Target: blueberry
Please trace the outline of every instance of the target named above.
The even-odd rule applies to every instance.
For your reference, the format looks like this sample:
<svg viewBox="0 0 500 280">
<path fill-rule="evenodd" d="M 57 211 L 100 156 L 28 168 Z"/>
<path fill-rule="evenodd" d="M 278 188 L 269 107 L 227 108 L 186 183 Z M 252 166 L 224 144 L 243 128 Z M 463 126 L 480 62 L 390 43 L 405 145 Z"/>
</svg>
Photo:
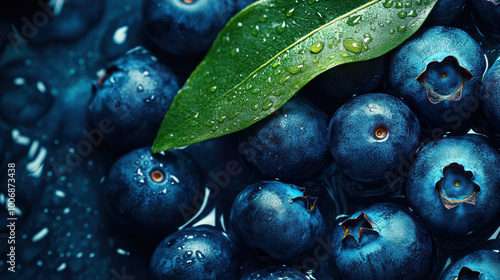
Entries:
<svg viewBox="0 0 500 280">
<path fill-rule="evenodd" d="M 500 32 L 500 23 L 498 20 L 500 17 L 500 1 L 496 0 L 472 0 L 473 8 L 476 14 L 474 18 L 481 22 L 486 29 L 494 33 L 499 34 Z"/>
<path fill-rule="evenodd" d="M 106 1 L 100 0 L 72 0 L 70 1 L 51 1 L 38 7 L 39 11 L 33 15 L 33 20 L 23 17 L 17 24 L 18 28 L 26 38 L 29 38 L 29 43 L 40 45 L 59 42 L 72 42 L 78 40 L 90 31 L 100 20 L 104 13 Z"/>
<path fill-rule="evenodd" d="M 482 101 L 483 108 L 486 116 L 497 130 L 500 131 L 500 59 L 497 59 L 493 65 L 489 70 L 485 78 L 481 87 Z"/>
<path fill-rule="evenodd" d="M 55 100 L 54 95 L 50 86 L 43 78 L 43 75 L 35 70 L 33 66 L 28 66 L 23 63 L 16 62 L 2 69 L 3 76 L 0 79 L 0 86 L 3 90 L 0 94 L 0 105 L 2 109 L 0 112 L 0 117 L 5 121 L 11 124 L 34 125 L 50 110 Z"/>
<path fill-rule="evenodd" d="M 125 155 L 115 162 L 105 183 L 105 195 L 108 211 L 112 219 L 123 229 L 130 233 L 147 238 L 162 238 L 174 231 L 196 214 L 196 206 L 199 200 L 203 201 L 203 191 L 200 172 L 196 165 L 180 151 L 172 150 L 155 155 L 151 154 L 150 147 L 145 147 L 133 151 Z"/>
<path fill-rule="evenodd" d="M 446 269 L 444 273 L 440 278 L 442 280 L 457 279 L 457 280 L 490 279 L 497 279 L 500 275 L 500 254 L 498 251 L 488 250 L 479 250 L 462 258 L 451 264 L 451 266 Z"/>
<path fill-rule="evenodd" d="M 429 15 L 426 20 L 426 24 L 431 25 L 447 25 L 457 18 L 463 9 L 466 2 L 466 0 L 438 0 L 434 7 L 432 11 Z"/>
<path fill-rule="evenodd" d="M 279 178 L 297 180 L 309 178 L 322 169 L 328 162 L 327 129 L 327 115 L 304 99 L 293 99 L 287 103 L 280 109 L 264 120 L 252 126 L 243 132 L 240 142 L 239 149 L 246 160 L 257 170 L 266 176 L 272 178 Z"/>
<path fill-rule="evenodd" d="M 285 267 L 270 267 L 265 269 L 264 269 L 253 272 L 241 278 L 241 280 L 273 280 L 277 279 L 282 280 L 309 280 L 309 278 L 301 272 L 291 268 Z"/>
<path fill-rule="evenodd" d="M 113 130 L 103 136 L 105 141 L 118 150 L 128 150 L 142 146 L 152 144 L 163 118 L 179 88 L 175 75 L 167 68 L 156 62 L 156 59 L 142 49 L 138 49 L 117 60 L 108 67 L 105 73 L 94 87 L 95 96 L 90 105 L 90 111 L 95 125 L 100 126 L 106 121 L 107 130 Z"/>
<path fill-rule="evenodd" d="M 151 279 L 158 280 L 203 280 L 207 279 L 220 280 L 234 280 L 238 266 L 237 255 L 235 249 L 230 241 L 225 234 L 211 227 L 197 227 L 195 228 L 188 228 L 174 233 L 165 238 L 157 247 L 152 257 L 150 265 L 150 273 Z"/>
<path fill-rule="evenodd" d="M 480 85 L 483 74 L 486 68 L 486 62 L 483 51 L 477 42 L 472 39 L 466 32 L 456 28 L 436 26 L 426 30 L 421 34 L 404 43 L 395 53 L 389 67 L 389 80 L 390 86 L 395 95 L 402 97 L 408 105 L 412 108 L 422 124 L 428 127 L 434 128 L 439 127 L 447 130 L 459 128 L 472 119 L 479 106 L 479 102 L 476 96 L 476 89 Z"/>
<path fill-rule="evenodd" d="M 334 263 L 343 278 L 351 280 L 366 279 L 374 280 L 379 279 L 422 279 L 430 267 L 433 249 L 431 237 L 423 224 L 408 209 L 398 205 L 389 203 L 385 204 L 376 204 L 355 213 L 348 219 L 336 226 L 332 239 L 332 244 Z"/>
<path fill-rule="evenodd" d="M 323 73 L 313 80 L 314 85 L 322 95 L 326 95 L 336 101 L 345 101 L 353 96 L 371 92 L 376 89 L 383 79 L 386 66 L 385 56 L 382 56 L 375 59 L 339 65 Z"/>
<path fill-rule="evenodd" d="M 196 55 L 201 55 L 208 51 L 218 33 L 225 25 L 229 20 L 233 14 L 233 0 L 144 0 L 142 7 L 142 15 L 146 33 L 157 46 L 168 52 L 173 54 L 189 56 Z"/>
<path fill-rule="evenodd" d="M 408 159 L 419 143 L 420 126 L 417 118 L 404 102 L 392 96 L 385 94 L 376 93 L 362 95 L 354 98 L 345 103 L 334 115 L 330 122 L 329 130 L 330 150 L 336 163 L 346 175 L 354 179 L 365 182 L 373 182 L 382 180 L 390 174 L 397 172 L 401 164 L 401 159 Z"/>
<path fill-rule="evenodd" d="M 409 174 L 406 184 L 406 198 L 409 205 L 426 224 L 435 235 L 442 236 L 459 236 L 480 229 L 491 221 L 497 214 L 500 208 L 500 154 L 481 137 L 468 135 L 462 136 L 448 137 L 429 143 L 420 150 Z"/>
<path fill-rule="evenodd" d="M 241 192 L 234 201 L 231 209 L 230 222 L 232 229 L 237 237 L 253 250 L 263 252 L 272 258 L 286 262 L 299 262 L 316 244 L 316 239 L 324 234 L 325 228 L 321 214 L 316 205 L 316 198 L 306 194 L 305 189 L 297 186 L 277 181 L 264 181 L 250 185 Z"/>
</svg>

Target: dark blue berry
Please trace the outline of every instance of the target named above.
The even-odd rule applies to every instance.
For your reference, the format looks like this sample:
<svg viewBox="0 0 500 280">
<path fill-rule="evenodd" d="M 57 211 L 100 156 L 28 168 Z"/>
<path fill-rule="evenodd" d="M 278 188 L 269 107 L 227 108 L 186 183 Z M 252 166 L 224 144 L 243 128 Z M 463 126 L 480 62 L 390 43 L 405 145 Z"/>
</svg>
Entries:
<svg viewBox="0 0 500 280">
<path fill-rule="evenodd" d="M 423 224 L 408 209 L 398 205 L 397 204 L 376 204 L 353 214 L 350 218 L 337 225 L 333 233 L 332 244 L 334 264 L 344 279 L 354 280 L 369 279 L 373 280 L 384 279 L 423 279 L 431 263 L 433 247 L 430 235 Z"/>
<path fill-rule="evenodd" d="M 146 33 L 155 44 L 162 49 L 170 53 L 180 55 L 200 55 L 208 51 L 218 33 L 225 25 L 229 20 L 233 14 L 233 0 L 144 0 L 142 7 L 142 13 L 143 21 Z"/>
<path fill-rule="evenodd" d="M 496 34 L 500 34 L 500 23 L 498 19 L 500 18 L 500 1 L 496 0 L 472 0 L 472 5 L 475 12 L 476 13 L 474 19 L 482 24 L 484 28 Z"/>
<path fill-rule="evenodd" d="M 250 5 L 257 1 L 258 0 L 235 0 L 236 4 L 236 12 L 238 12 L 244 9 Z"/>
<path fill-rule="evenodd" d="M 323 73 L 313 80 L 314 86 L 323 94 L 336 101 L 345 101 L 353 96 L 371 92 L 376 89 L 383 79 L 386 68 L 385 56 L 383 56 L 375 59 L 339 65 Z"/>
<path fill-rule="evenodd" d="M 98 83 L 94 85 L 95 96 L 90 105 L 90 111 L 95 125 L 100 126 L 104 120 L 111 131 L 104 135 L 104 140 L 114 148 L 120 150 L 126 150 L 152 144 L 163 118 L 179 88 L 175 75 L 167 68 L 158 63 L 155 58 L 141 48 L 113 62 L 102 75 Z"/>
<path fill-rule="evenodd" d="M 128 233 L 132 233 L 147 238 L 162 238 L 174 231 L 189 220 L 196 212 L 200 205 L 195 205 L 199 199 L 203 199 L 203 190 L 200 172 L 194 162 L 179 151 L 174 150 L 155 155 L 151 154 L 150 147 L 144 147 L 133 151 L 125 155 L 115 162 L 105 183 L 105 194 L 108 210 L 112 219 L 123 229 Z"/>
<path fill-rule="evenodd" d="M 101 19 L 104 13 L 106 1 L 102 0 L 73 0 L 69 1 L 51 1 L 38 7 L 38 11 L 31 17 L 24 17 L 16 24 L 21 34 L 30 43 L 41 45 L 51 43 L 64 42 L 72 42 L 78 40 L 90 31 Z"/>
<path fill-rule="evenodd" d="M 198 227 L 194 228 L 188 228 L 174 233 L 165 238 L 157 247 L 152 257 L 150 265 L 150 273 L 151 279 L 158 280 L 203 280 L 207 279 L 220 280 L 231 280 L 235 279 L 238 266 L 237 255 L 235 249 L 226 234 L 210 227 Z"/>
<path fill-rule="evenodd" d="M 409 158 L 412 152 L 416 149 L 419 142 L 420 125 L 415 115 L 404 102 L 392 96 L 385 94 L 365 94 L 350 100 L 341 107 L 334 115 L 330 122 L 329 130 L 330 150 L 334 158 L 334 162 L 338 165 L 345 174 L 354 179 L 365 182 L 381 181 L 391 173 L 396 173 L 404 160 Z"/>
<path fill-rule="evenodd" d="M 481 89 L 481 93 L 483 98 L 482 103 L 486 116 L 497 130 L 500 131 L 500 60 L 496 60 L 492 67 L 489 70 L 483 82 Z"/>
<path fill-rule="evenodd" d="M 320 211 L 316 206 L 316 198 L 306 194 L 305 189 L 297 186 L 277 181 L 266 181 L 253 184 L 244 189 L 236 198 L 231 208 L 230 223 L 237 237 L 253 250 L 263 252 L 272 258 L 286 262 L 299 262 L 317 244 L 316 239 L 323 235 L 325 228 Z"/>
<path fill-rule="evenodd" d="M 426 224 L 433 233 L 439 236 L 459 236 L 480 229 L 491 221 L 497 214 L 500 208 L 500 154 L 481 137 L 469 135 L 465 136 L 448 137 L 430 143 L 423 147 L 419 152 L 406 182 L 406 197 L 409 205 Z"/>
<path fill-rule="evenodd" d="M 126 54 L 126 52 L 140 45 L 144 42 L 141 19 L 139 14 L 133 13 L 126 13 L 121 15 L 107 24 L 107 27 L 101 39 L 100 46 L 100 51 L 106 60 L 114 60 Z"/>
<path fill-rule="evenodd" d="M 273 280 L 277 279 L 282 280 L 309 280 L 309 278 L 301 272 L 291 268 L 285 267 L 270 267 L 265 269 L 264 269 L 253 272 L 240 279 L 243 280 Z"/>
<path fill-rule="evenodd" d="M 448 130 L 461 128 L 472 118 L 479 107 L 479 101 L 476 95 L 476 90 L 480 84 L 486 67 L 486 62 L 483 50 L 466 32 L 456 28 L 436 26 L 428 29 L 418 36 L 408 41 L 394 53 L 389 69 L 389 80 L 390 86 L 395 95 L 402 97 L 407 104 L 412 108 L 422 124 L 427 127 L 442 128 Z"/>
<path fill-rule="evenodd" d="M 460 280 L 468 280 L 491 279 L 497 279 L 500 275 L 500 253 L 496 250 L 479 250 L 462 258 L 451 264 L 451 266 L 446 269 L 440 279 L 441 280 L 447 280 L 451 279 Z"/>
<path fill-rule="evenodd" d="M 457 18 L 462 11 L 467 0 L 439 0 L 435 5 L 432 11 L 429 15 L 426 20 L 426 24 L 431 25 L 447 25 Z"/>
<path fill-rule="evenodd" d="M 252 126 L 243 132 L 239 147 L 240 151 L 246 160 L 257 170 L 267 177 L 297 180 L 308 178 L 314 175 L 324 167 L 328 160 L 328 147 L 326 134 L 328 125 L 326 114 L 304 99 L 294 99 L 287 103 L 280 109 L 264 120 Z"/>
</svg>

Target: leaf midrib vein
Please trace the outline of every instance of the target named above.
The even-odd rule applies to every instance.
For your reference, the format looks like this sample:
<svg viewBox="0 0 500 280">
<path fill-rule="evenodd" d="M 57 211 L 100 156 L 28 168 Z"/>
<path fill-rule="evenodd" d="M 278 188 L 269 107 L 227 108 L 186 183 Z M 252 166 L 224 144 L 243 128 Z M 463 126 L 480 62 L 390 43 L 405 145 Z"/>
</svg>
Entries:
<svg viewBox="0 0 500 280">
<path fill-rule="evenodd" d="M 250 77 L 254 75 L 266 66 L 268 65 L 278 57 L 288 50 L 289 50 L 298 44 L 304 41 L 316 33 L 329 26 L 357 12 L 375 4 L 382 0 L 374 0 L 363 5 L 337 18 L 336 18 L 324 25 L 323 25 L 307 34 L 292 44 L 281 51 L 263 64 L 256 69 L 240 82 L 219 96 L 215 98 L 215 99 L 200 110 L 196 113 L 200 113 L 206 110 L 212 104 L 216 102 L 221 98 L 225 96 L 247 81 Z M 193 119 L 191 116 L 175 127 L 173 131 L 187 123 L 189 121 Z"/>
</svg>

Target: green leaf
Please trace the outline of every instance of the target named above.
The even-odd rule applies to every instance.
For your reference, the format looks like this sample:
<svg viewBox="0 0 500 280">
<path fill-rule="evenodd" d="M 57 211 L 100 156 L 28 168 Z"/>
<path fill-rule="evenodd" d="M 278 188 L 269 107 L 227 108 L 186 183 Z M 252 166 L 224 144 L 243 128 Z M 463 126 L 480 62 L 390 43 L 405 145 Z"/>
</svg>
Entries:
<svg viewBox="0 0 500 280">
<path fill-rule="evenodd" d="M 207 55 L 191 75 L 184 86 L 177 95 L 163 121 L 153 146 L 153 152 L 180 147 L 241 130 L 266 117 L 282 106 L 301 88 L 319 74 L 335 66 L 346 63 L 371 59 L 383 55 L 400 44 L 415 32 L 421 25 L 430 12 L 437 0 L 380 0 L 376 1 L 358 0 L 264 0 L 255 3 L 234 17 L 219 34 Z"/>
</svg>

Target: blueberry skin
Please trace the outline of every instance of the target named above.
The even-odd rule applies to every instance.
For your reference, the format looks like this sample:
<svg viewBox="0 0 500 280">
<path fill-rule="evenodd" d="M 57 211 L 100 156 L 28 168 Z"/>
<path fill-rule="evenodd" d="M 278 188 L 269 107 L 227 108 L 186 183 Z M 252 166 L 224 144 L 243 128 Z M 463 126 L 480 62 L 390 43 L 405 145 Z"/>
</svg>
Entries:
<svg viewBox="0 0 500 280">
<path fill-rule="evenodd" d="M 292 99 L 272 115 L 244 131 L 238 148 L 243 157 L 257 170 L 267 177 L 298 180 L 312 177 L 326 165 L 328 161 L 327 126 L 327 115 L 305 99 Z"/>
<path fill-rule="evenodd" d="M 285 267 L 270 267 L 268 268 L 259 270 L 251 273 L 241 278 L 241 280 L 273 280 L 277 279 L 282 280 L 309 280 L 309 278 L 301 272 L 291 268 Z"/>
<path fill-rule="evenodd" d="M 482 103 L 483 109 L 488 119 L 495 128 L 500 132 L 500 61 L 498 58 L 488 71 L 487 75 L 486 75 L 481 87 Z"/>
<path fill-rule="evenodd" d="M 162 120 L 174 98 L 179 88 L 176 76 L 167 68 L 156 62 L 156 60 L 141 48 L 117 60 L 108 67 L 107 72 L 100 82 L 95 84 L 93 90 L 95 95 L 89 107 L 95 127 L 99 127 L 103 120 L 109 119 L 114 127 L 112 131 L 104 135 L 104 140 L 116 150 L 129 150 L 146 145 L 151 145 L 156 135 Z"/>
<path fill-rule="evenodd" d="M 400 158 L 408 159 L 419 143 L 420 126 L 416 116 L 403 101 L 387 94 L 375 93 L 358 96 L 350 100 L 337 110 L 330 122 L 328 133 L 331 152 L 335 162 L 345 174 L 354 179 L 365 182 L 375 182 L 384 179 L 389 172 L 397 172 L 401 164 Z"/>
<path fill-rule="evenodd" d="M 345 101 L 353 96 L 371 92 L 376 89 L 383 79 L 386 68 L 385 55 L 374 59 L 340 65 L 329 70 L 323 73 L 313 80 L 314 85 L 319 91 L 335 100 Z"/>
<path fill-rule="evenodd" d="M 486 62 L 483 51 L 477 42 L 472 39 L 467 33 L 459 29 L 448 27 L 436 26 L 428 29 L 418 36 L 408 41 L 396 51 L 389 66 L 389 82 L 391 90 L 396 96 L 402 97 L 417 116 L 422 124 L 431 128 L 457 129 L 472 118 L 479 106 L 475 91 L 481 82 L 482 76 L 486 68 Z M 459 90 L 463 80 L 462 97 Z M 426 82 L 427 87 L 422 83 Z M 433 94 L 431 90 L 438 94 Z"/>
<path fill-rule="evenodd" d="M 498 20 L 500 17 L 500 2 L 496 0 L 472 0 L 473 8 L 477 15 L 478 20 L 484 23 L 484 27 L 490 31 L 499 35 L 500 31 L 500 23 Z"/>
<path fill-rule="evenodd" d="M 158 246 L 153 254 L 150 265 L 150 278 L 156 280 L 203 280 L 207 279 L 220 280 L 234 280 L 238 266 L 237 254 L 235 249 L 226 235 L 212 227 L 204 226 L 203 227 L 189 228 L 178 231 L 165 238 Z"/>
<path fill-rule="evenodd" d="M 27 21 L 23 20 L 17 23 L 21 32 L 29 32 L 26 34 L 34 34 L 33 37 L 29 37 L 29 42 L 38 45 L 44 45 L 50 43 L 63 42 L 63 43 L 76 41 L 89 32 L 101 19 L 104 14 L 106 3 L 104 0 L 71 0 L 64 3 L 59 13 L 52 7 L 48 6 L 41 9 L 39 8 L 48 19 L 45 25 L 35 26 L 32 21 Z"/>
<path fill-rule="evenodd" d="M 492 279 L 490 280 L 500 279 L 500 253 L 490 250 L 479 250 L 460 259 L 455 262 L 449 267 L 446 270 L 440 279 L 440 280 L 459 279 L 457 280 L 476 279 Z M 471 270 L 473 271 L 468 271 L 467 269 Z"/>
<path fill-rule="evenodd" d="M 438 236 L 460 236 L 472 231 L 478 230 L 487 224 L 497 215 L 500 210 L 500 159 L 500 154 L 482 138 L 477 136 L 468 135 L 466 136 L 447 137 L 428 144 L 421 149 L 408 176 L 406 184 L 406 198 L 409 205 L 424 222 L 432 233 Z M 457 206 L 446 198 L 455 201 L 466 199 L 475 193 L 477 193 L 475 204 L 460 201 Z M 460 164 L 464 168 L 449 168 L 453 163 Z M 443 196 L 439 193 L 438 182 Z M 479 187 L 479 191 L 475 188 L 475 184 Z"/>
<path fill-rule="evenodd" d="M 201 55 L 209 50 L 218 33 L 225 25 L 229 20 L 233 14 L 234 8 L 234 4 L 232 0 L 197 0 L 193 1 L 181 0 L 144 0 L 142 7 L 142 12 L 143 22 L 146 33 L 155 44 L 162 49 L 172 54 L 189 56 L 192 55 Z"/>
<path fill-rule="evenodd" d="M 239 193 L 232 205 L 230 217 L 230 224 L 236 236 L 249 247 L 256 251 L 261 250 L 267 253 L 271 258 L 289 263 L 298 262 L 316 245 L 316 239 L 324 234 L 325 228 L 320 211 L 314 206 L 310 212 L 306 207 L 314 205 L 314 198 L 307 196 L 303 199 L 298 199 L 305 196 L 304 189 L 294 185 L 276 181 L 265 181 L 252 184 Z"/>
<path fill-rule="evenodd" d="M 344 222 L 335 227 L 332 238 L 332 244 L 334 264 L 344 279 L 348 280 L 368 279 L 375 280 L 384 279 L 422 279 L 430 266 L 433 248 L 430 235 L 423 224 L 408 209 L 398 205 L 389 203 L 376 204 L 357 212 Z M 346 227 L 348 231 L 346 236 L 342 227 Z M 360 234 L 362 227 L 364 231 Z"/>
<path fill-rule="evenodd" d="M 112 220 L 127 232 L 146 238 L 162 238 L 174 231 L 190 219 L 196 212 L 194 205 L 195 201 L 203 201 L 203 188 L 199 169 L 193 162 L 181 152 L 175 150 L 167 151 L 162 154 L 152 155 L 150 146 L 135 150 L 125 155 L 114 163 L 104 187 L 107 208 Z"/>
<path fill-rule="evenodd" d="M 447 25 L 457 18 L 460 13 L 463 9 L 466 2 L 466 0 L 438 0 L 433 9 L 429 15 L 426 20 L 426 24 L 431 25 Z"/>
</svg>

